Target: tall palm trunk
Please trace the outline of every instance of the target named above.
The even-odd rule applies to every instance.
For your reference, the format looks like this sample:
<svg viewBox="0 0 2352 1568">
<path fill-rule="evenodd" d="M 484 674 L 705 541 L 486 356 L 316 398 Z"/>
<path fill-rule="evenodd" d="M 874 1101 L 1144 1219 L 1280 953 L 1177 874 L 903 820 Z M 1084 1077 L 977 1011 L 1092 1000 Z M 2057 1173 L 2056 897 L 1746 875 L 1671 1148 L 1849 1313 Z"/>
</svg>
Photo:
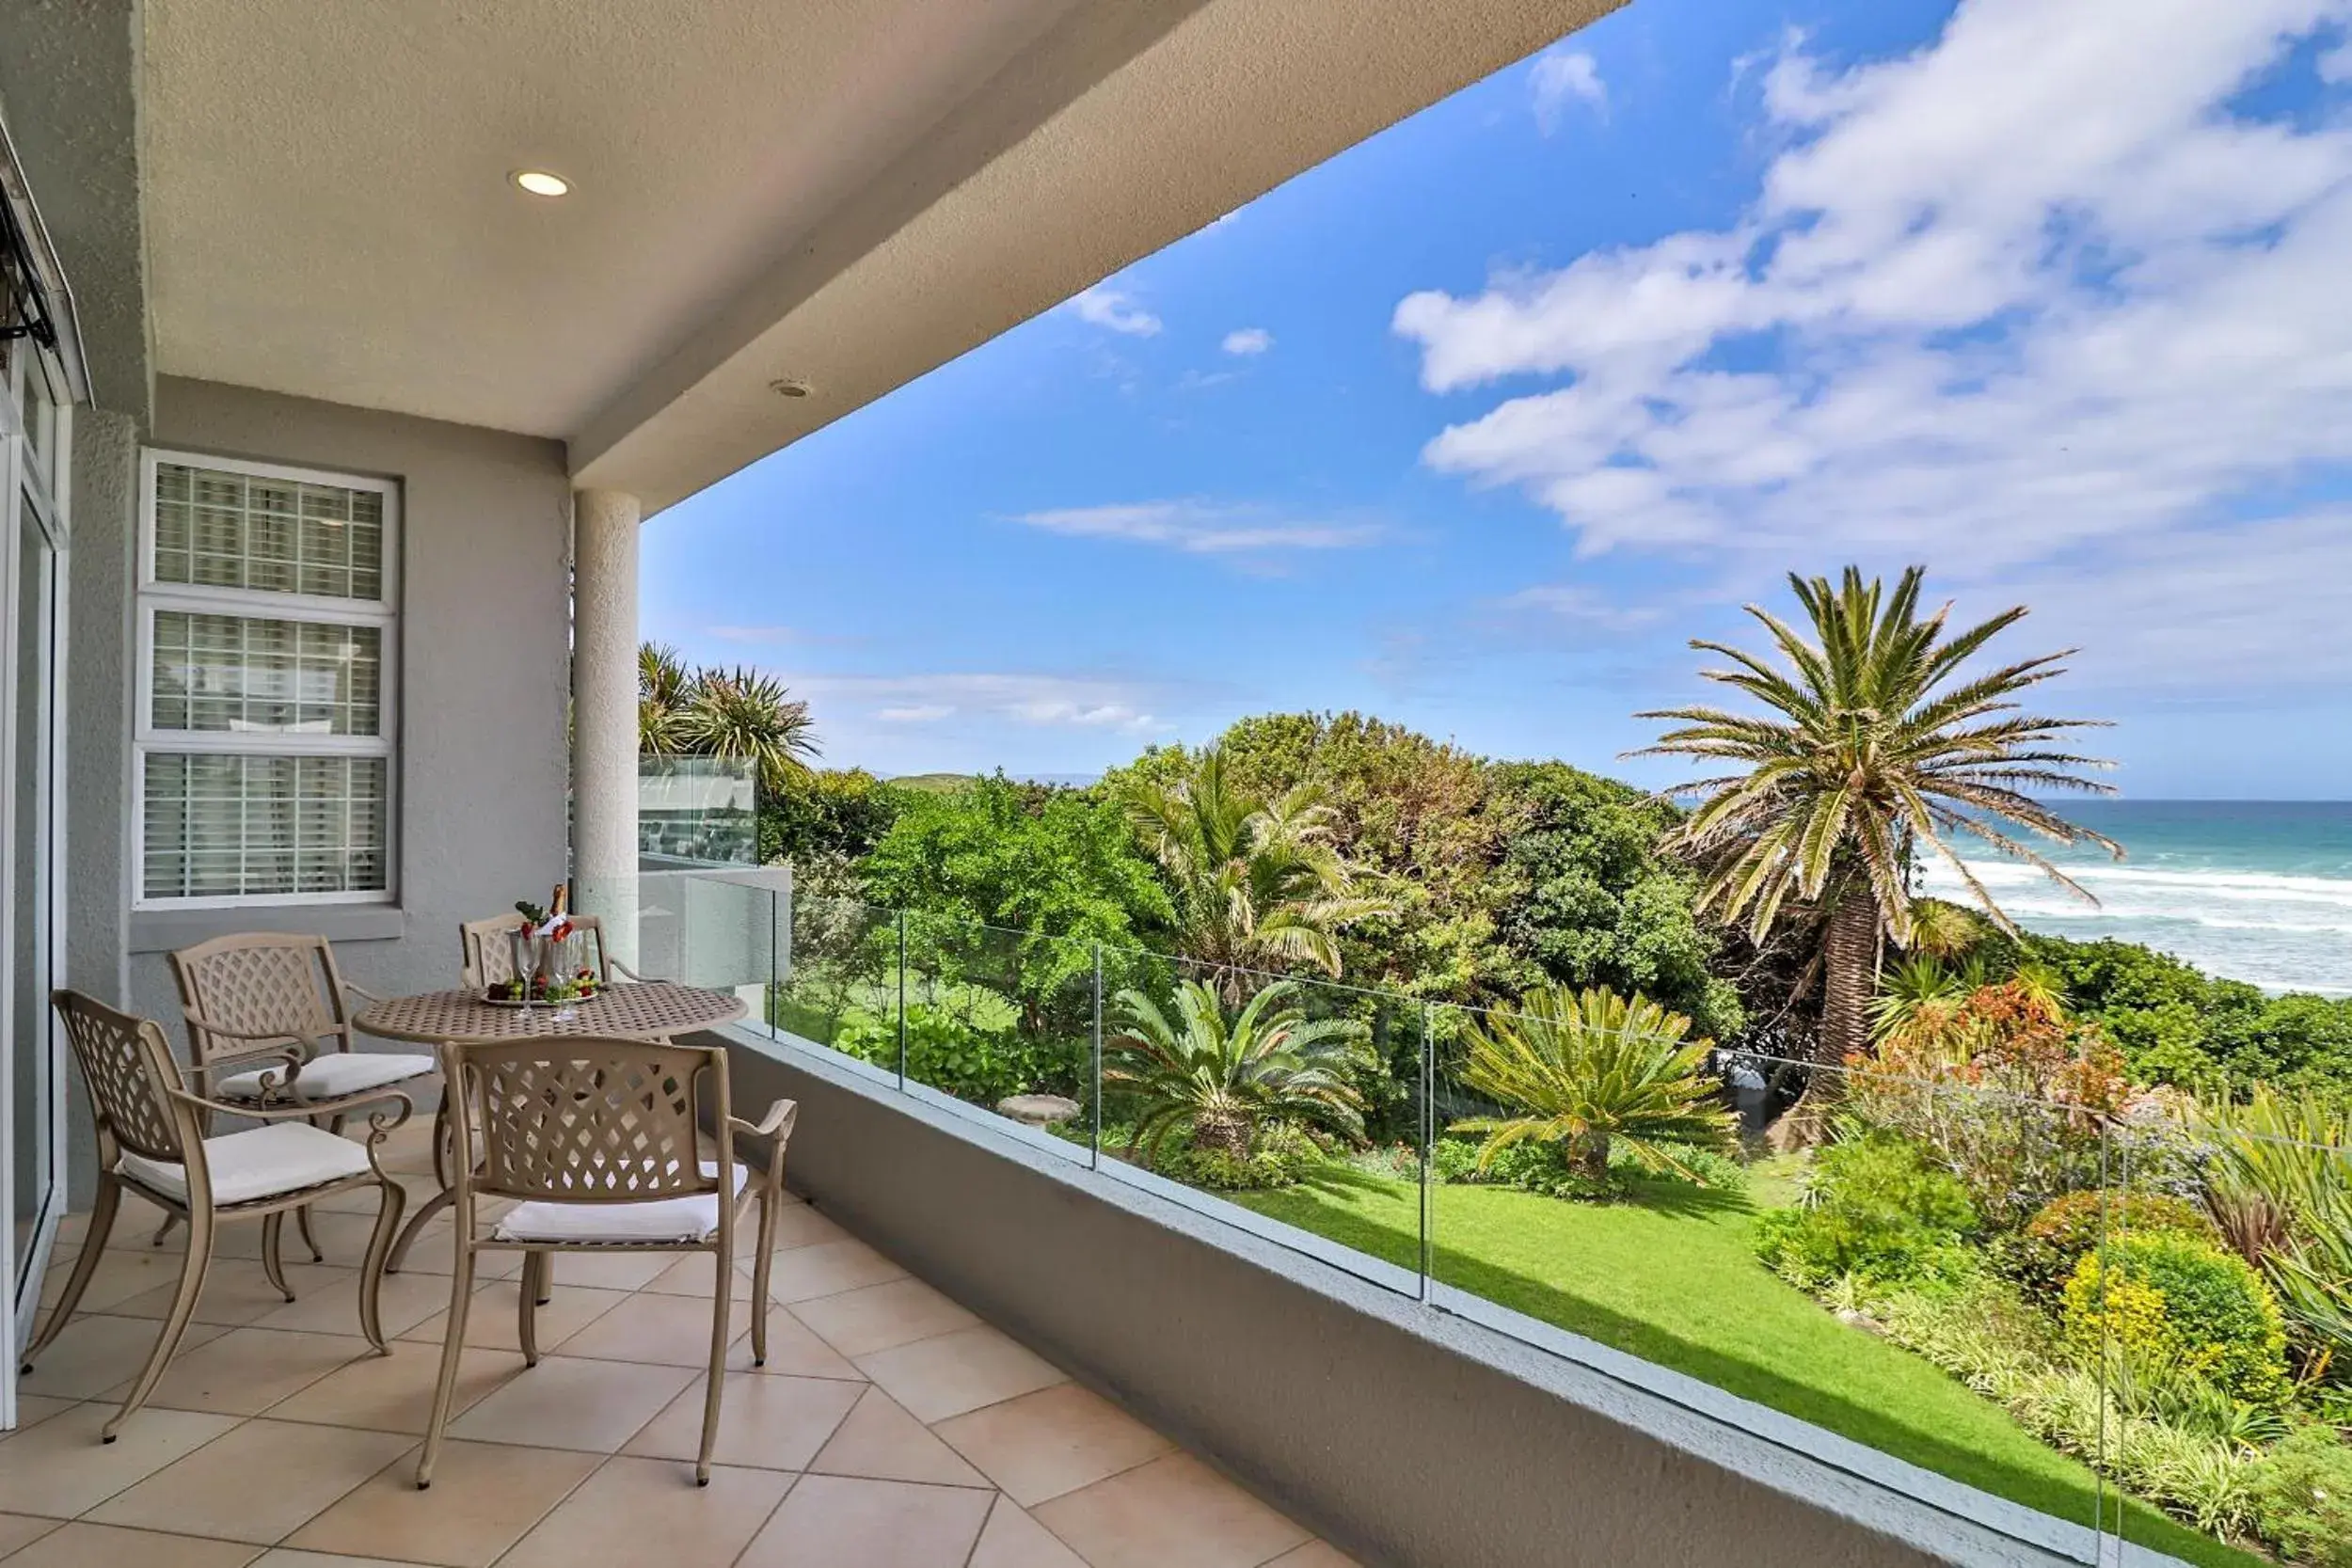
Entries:
<svg viewBox="0 0 2352 1568">
<path fill-rule="evenodd" d="M 1842 1064 L 1849 1056 L 1867 1053 L 1870 1043 L 1868 1006 L 1876 979 L 1881 915 L 1874 891 L 1860 878 L 1858 870 L 1831 912 L 1824 949 L 1824 1000 L 1817 1057 L 1827 1064 Z"/>
</svg>

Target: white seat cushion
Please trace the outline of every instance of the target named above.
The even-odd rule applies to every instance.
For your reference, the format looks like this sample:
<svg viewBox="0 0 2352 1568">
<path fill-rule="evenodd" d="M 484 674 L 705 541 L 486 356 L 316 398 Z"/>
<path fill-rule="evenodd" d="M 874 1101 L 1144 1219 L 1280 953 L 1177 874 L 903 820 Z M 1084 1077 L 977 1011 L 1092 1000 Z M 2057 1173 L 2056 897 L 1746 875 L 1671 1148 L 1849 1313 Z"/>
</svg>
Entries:
<svg viewBox="0 0 2352 1568">
<path fill-rule="evenodd" d="M 305 1122 L 280 1122 L 204 1140 L 203 1148 L 215 1204 L 225 1206 L 273 1197 L 372 1171 L 364 1147 Z M 185 1203 L 188 1194 L 184 1166 L 125 1152 L 117 1167 L 121 1175 Z"/>
<path fill-rule="evenodd" d="M 611 1243 L 702 1242 L 715 1234 L 719 1225 L 718 1194 L 712 1193 L 635 1202 L 597 1203 L 536 1200 L 519 1204 L 500 1219 L 494 1235 L 501 1242 Z M 734 1166 L 734 1189 L 739 1196 L 748 1178 L 747 1168 L 739 1163 Z M 702 1175 L 715 1179 L 718 1171 L 714 1162 L 701 1162 Z"/>
<path fill-rule="evenodd" d="M 342 1098 L 437 1071 L 436 1058 L 423 1054 L 344 1052 L 324 1053 L 304 1064 L 294 1085 L 295 1098 L 321 1101 Z M 221 1081 L 218 1093 L 224 1099 L 261 1099 L 264 1073 L 282 1081 L 286 1069 L 281 1062 Z"/>
</svg>

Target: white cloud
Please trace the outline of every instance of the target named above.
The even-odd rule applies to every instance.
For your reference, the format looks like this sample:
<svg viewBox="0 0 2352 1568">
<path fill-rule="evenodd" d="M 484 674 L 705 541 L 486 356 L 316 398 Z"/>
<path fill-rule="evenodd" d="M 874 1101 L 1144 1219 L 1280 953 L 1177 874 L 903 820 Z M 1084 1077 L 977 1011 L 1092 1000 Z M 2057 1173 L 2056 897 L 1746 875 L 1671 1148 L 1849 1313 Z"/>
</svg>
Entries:
<svg viewBox="0 0 2352 1568">
<path fill-rule="evenodd" d="M 1052 533 L 1162 546 L 1197 555 L 1242 555 L 1291 550 L 1323 550 L 1366 546 L 1381 541 L 1385 531 L 1373 523 L 1292 518 L 1260 506 L 1178 499 L 1039 511 L 1016 515 L 1010 520 Z"/>
<path fill-rule="evenodd" d="M 1530 67 L 1529 75 L 1533 113 L 1543 135 L 1551 135 L 1558 128 L 1570 103 L 1581 103 L 1601 113 L 1607 108 L 1607 91 L 1591 53 L 1555 48 L 1539 55 Z"/>
<path fill-rule="evenodd" d="M 1561 515 L 1586 553 L 1620 547 L 1704 555 L 1735 578 L 1772 568 L 1926 558 L 1947 577 L 2106 584 L 2118 571 L 2141 574 L 2121 595 L 2211 629 L 2228 617 L 2179 584 L 2217 560 L 2300 602 L 2341 590 L 2286 555 L 2232 560 L 2230 534 L 2312 548 L 2292 498 L 2342 480 L 2352 462 L 2352 318 L 2343 283 L 2352 246 L 2352 127 L 2339 104 L 2294 122 L 2246 119 L 2231 103 L 2295 43 L 2352 17 L 2348 0 L 1966 0 L 1934 44 L 1906 57 L 1834 71 L 1790 48 L 1763 77 L 1763 113 L 1780 150 L 1738 222 L 1584 256 L 1558 271 L 1500 275 L 1467 297 L 1427 290 L 1399 303 L 1393 327 L 1422 347 L 1424 387 L 1452 393 L 1521 377 L 1549 378 L 1438 434 L 1424 460 L 1479 484 L 1515 484 Z"/>
<path fill-rule="evenodd" d="M 1160 318 L 1144 309 L 1126 292 L 1099 285 L 1083 292 L 1068 302 L 1069 307 L 1081 320 L 1120 334 L 1146 337 L 1156 336 L 1164 327 Z"/>
<path fill-rule="evenodd" d="M 1546 617 L 1564 622 L 1587 625 L 1612 632 L 1631 632 L 1658 623 L 1665 612 L 1658 605 L 1628 604 L 1620 597 L 1580 585 L 1566 584 L 1541 584 L 1520 590 L 1497 601 L 1502 610 L 1537 612 Z"/>
<path fill-rule="evenodd" d="M 1247 327 L 1229 332 L 1222 341 L 1221 347 L 1226 354 L 1236 356 L 1255 356 L 1264 353 L 1273 346 L 1273 336 L 1268 330 L 1259 327 Z"/>
<path fill-rule="evenodd" d="M 934 722 L 953 716 L 1029 726 L 1103 729 L 1136 735 L 1162 727 L 1151 708 L 1152 697 L 1144 684 L 1106 677 L 1049 674 L 957 672 L 894 675 L 806 675 L 793 681 L 793 688 L 822 704 L 832 702 L 870 707 L 877 720 L 896 724 Z"/>
</svg>

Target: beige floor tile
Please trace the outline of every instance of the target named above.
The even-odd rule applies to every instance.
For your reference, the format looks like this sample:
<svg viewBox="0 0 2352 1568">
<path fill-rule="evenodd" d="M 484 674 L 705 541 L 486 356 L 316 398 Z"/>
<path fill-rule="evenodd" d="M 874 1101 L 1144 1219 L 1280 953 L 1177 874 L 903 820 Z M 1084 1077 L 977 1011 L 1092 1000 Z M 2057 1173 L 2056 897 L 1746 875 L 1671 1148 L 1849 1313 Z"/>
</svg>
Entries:
<svg viewBox="0 0 2352 1568">
<path fill-rule="evenodd" d="M 715 1303 L 707 1293 L 700 1298 L 646 1292 L 630 1296 L 559 1342 L 563 1354 L 705 1369 L 708 1368 Z M 748 1330 L 747 1306 L 730 1308 L 728 1341 Z M 786 1313 L 776 1307 L 774 1316 L 780 1320 Z"/>
<path fill-rule="evenodd" d="M 373 1220 L 380 1201 L 378 1191 L 371 1187 L 348 1190 L 320 1200 L 314 1207 L 314 1214 L 343 1213 L 358 1214 Z M 395 1177 L 406 1194 L 403 1213 L 405 1223 L 439 1187 L 438 1180 L 427 1172 L 394 1172 Z"/>
<path fill-rule="evenodd" d="M 124 1384 L 140 1370 L 154 1345 L 161 1325 L 146 1319 L 77 1315 L 55 1342 L 41 1354 L 34 1372 L 20 1380 L 20 1392 L 79 1400 L 98 1397 Z M 178 1354 L 183 1357 L 228 1331 L 215 1325 L 191 1323 L 181 1339 Z"/>
<path fill-rule="evenodd" d="M 656 1458 L 615 1458 L 596 1472 L 501 1560 L 499 1568 L 570 1568 L 592 1563 L 661 1564 L 661 1568 L 728 1568 L 774 1510 L 794 1479 L 784 1472 L 715 1466 L 707 1488 L 695 1485 L 691 1465 Z"/>
<path fill-rule="evenodd" d="M 826 1377 L 857 1382 L 865 1382 L 865 1375 L 782 1306 L 771 1306 L 768 1323 L 768 1359 L 760 1370 L 771 1375 Z M 725 1366 L 731 1370 L 754 1370 L 747 1322 L 742 1334 L 732 1345 Z"/>
<path fill-rule="evenodd" d="M 4 1558 L 59 1528 L 61 1522 L 56 1519 L 0 1513 L 0 1558 Z"/>
<path fill-rule="evenodd" d="M 1323 1541 L 1315 1540 L 1276 1558 L 1266 1568 L 1360 1568 L 1356 1561 Z"/>
<path fill-rule="evenodd" d="M 62 1517 L 78 1515 L 210 1442 L 236 1424 L 231 1418 L 166 1409 L 144 1409 L 126 1423 L 114 1445 L 101 1443 L 101 1429 L 115 1413 L 115 1407 L 92 1403 L 81 1405 L 0 1442 L 0 1512 Z"/>
<path fill-rule="evenodd" d="M 550 1350 L 614 1307 L 631 1299 L 628 1292 L 580 1286 L 557 1286 L 548 1303 L 537 1309 L 535 1330 L 541 1352 Z M 491 1280 L 475 1292 L 469 1303 L 465 1342 L 476 1348 L 519 1351 L 517 1314 L 520 1288 L 518 1279 Z M 446 1336 L 447 1312 L 439 1311 L 401 1332 L 399 1338 L 438 1344 Z"/>
<path fill-rule="evenodd" d="M 787 1304 L 834 1294 L 905 1276 L 905 1270 L 861 1242 L 845 1239 L 779 1251 L 772 1259 L 770 1289 L 774 1299 Z"/>
<path fill-rule="evenodd" d="M 984 1491 L 818 1475 L 804 1476 L 739 1560 L 739 1568 L 963 1568 L 991 1505 L 992 1494 Z"/>
<path fill-rule="evenodd" d="M 970 1326 L 980 1321 L 976 1316 L 927 1284 L 912 1276 L 799 1303 L 790 1311 L 845 1356 L 864 1355 Z"/>
<path fill-rule="evenodd" d="M 211 1266 L 192 1321 L 232 1326 L 243 1326 L 341 1285 L 356 1282 L 358 1271 L 329 1265 L 286 1263 L 286 1277 L 297 1299 L 292 1305 L 267 1279 L 259 1261 L 222 1258 Z M 177 1294 L 177 1279 L 120 1304 L 113 1310 L 123 1316 L 160 1319 L 167 1314 Z M 349 1314 L 326 1331 L 350 1334 L 358 1332 L 355 1292 Z"/>
<path fill-rule="evenodd" d="M 414 1486 L 414 1456 L 405 1453 L 294 1535 L 285 1544 L 308 1550 L 369 1556 L 456 1568 L 486 1568 L 561 1502 L 599 1463 L 594 1455 L 550 1449 L 458 1441 L 446 1444 L 437 1459 L 431 1489 L 421 1492 Z"/>
<path fill-rule="evenodd" d="M 707 1302 L 712 1298 L 716 1263 L 716 1254 L 701 1253 L 679 1256 L 660 1274 L 644 1287 L 647 1291 L 667 1295 L 698 1298 Z M 752 1282 L 747 1274 L 730 1269 L 731 1295 L 736 1301 L 748 1302 Z"/>
<path fill-rule="evenodd" d="M 611 1453 L 618 1450 L 693 1380 L 688 1369 L 550 1355 L 534 1368 L 516 1375 L 452 1424 L 451 1435 L 480 1441 L 535 1445 Z"/>
<path fill-rule="evenodd" d="M 394 1341 L 390 1357 L 364 1357 L 311 1384 L 269 1410 L 270 1418 L 420 1435 L 425 1431 L 440 1360 L 440 1346 Z M 462 1353 L 453 1415 L 460 1414 L 525 1368 L 519 1354 L 469 1348 Z"/>
<path fill-rule="evenodd" d="M 814 1207 L 803 1204 L 787 1204 L 778 1210 L 774 1245 L 778 1252 L 802 1247 L 851 1239 L 850 1232 Z M 739 1255 L 747 1259 L 755 1243 L 755 1228 L 744 1245 L 739 1247 Z"/>
<path fill-rule="evenodd" d="M 1037 1518 L 1095 1568 L 1251 1568 L 1309 1540 L 1309 1533 L 1187 1454 L 1174 1453 L 1040 1505 L 1033 1511 Z"/>
<path fill-rule="evenodd" d="M 784 1470 L 803 1470 L 836 1429 L 861 1394 L 861 1385 L 833 1380 L 771 1377 L 747 1372 L 727 1373 L 723 1394 L 720 1427 L 713 1455 L 714 1463 Z M 624 1449 L 628 1454 L 690 1460 L 698 1456 L 704 1415 L 705 1379 L 697 1378 Z"/>
<path fill-rule="evenodd" d="M 255 1327 L 306 1332 L 349 1334 L 360 1332 L 358 1299 L 359 1270 L 336 1271 L 343 1276 L 326 1286 L 296 1284 L 300 1298 L 293 1304 L 280 1304 L 252 1322 Z M 444 1276 L 405 1273 L 384 1278 L 378 1302 L 383 1332 L 394 1337 L 446 1310 L 449 1301 L 449 1280 Z"/>
<path fill-rule="evenodd" d="M 192 1350 L 183 1349 L 167 1370 L 149 1402 L 153 1406 L 246 1416 L 258 1414 L 344 1365 L 375 1354 L 362 1338 L 241 1328 L 228 1331 Z M 127 1391 L 127 1379 L 122 1388 L 111 1391 L 116 1398 Z"/>
<path fill-rule="evenodd" d="M 243 1568 L 259 1555 L 262 1548 L 251 1544 L 82 1523 L 65 1525 L 8 1560 L 10 1568 Z"/>
<path fill-rule="evenodd" d="M 181 1273 L 182 1259 L 179 1254 L 143 1248 L 135 1250 L 109 1248 L 104 1251 L 76 1311 L 82 1313 L 103 1312 L 159 1288 L 176 1284 Z M 61 1297 L 72 1273 L 72 1260 L 53 1257 L 43 1279 L 42 1308 L 44 1313 Z"/>
<path fill-rule="evenodd" d="M 76 1401 L 51 1397 L 22 1395 L 17 1402 L 17 1424 L 13 1432 L 23 1432 L 53 1417 L 74 1407 Z"/>
<path fill-rule="evenodd" d="M 880 1389 L 869 1389 L 808 1466 L 815 1471 L 871 1479 L 982 1487 L 988 1484 L 983 1477 L 900 1405 Z"/>
<path fill-rule="evenodd" d="M 278 1546 L 256 1560 L 251 1568 L 429 1568 L 429 1565 L 403 1563 L 376 1558 L 320 1553 Z"/>
<path fill-rule="evenodd" d="M 855 1358 L 856 1367 L 924 1422 L 936 1421 L 1064 1381 L 1064 1374 L 1002 1333 L 983 1324 Z"/>
<path fill-rule="evenodd" d="M 1064 1383 L 942 1421 L 934 1430 L 1018 1504 L 1027 1507 L 1124 1471 L 1170 1450 L 1169 1442 L 1101 1397 L 1074 1384 Z"/>
<path fill-rule="evenodd" d="M 968 1568 L 1089 1568 L 1085 1561 L 1007 1497 L 998 1496 L 968 1563 Z"/>
<path fill-rule="evenodd" d="M 358 1486 L 414 1444 L 405 1435 L 262 1420 L 250 1420 L 112 1498 L 89 1515 L 94 1522 L 153 1529 L 166 1529 L 266 1545 L 277 1542 Z"/>
</svg>

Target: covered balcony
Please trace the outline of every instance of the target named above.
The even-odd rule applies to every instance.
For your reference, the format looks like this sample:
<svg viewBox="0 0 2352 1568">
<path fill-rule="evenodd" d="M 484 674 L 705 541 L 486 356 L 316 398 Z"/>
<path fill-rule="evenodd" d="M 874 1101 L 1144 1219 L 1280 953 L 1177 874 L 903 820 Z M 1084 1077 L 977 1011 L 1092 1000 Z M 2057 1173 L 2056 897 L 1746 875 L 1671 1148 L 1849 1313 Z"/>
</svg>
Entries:
<svg viewBox="0 0 2352 1568">
<path fill-rule="evenodd" d="M 1608 0 L 1056 0 L 326 7 L 291 0 L 0 2 L 0 600 L 8 606 L 0 723 L 0 1205 L 10 1220 L 0 1304 L 0 1561 L 17 1563 L 866 1564 L 925 1568 L 1312 1568 L 1326 1564 L 2041 1564 L 2172 1561 L 2087 1517 L 2057 1518 L 1454 1288 L 1422 1221 L 1401 1256 L 1375 1256 L 1151 1176 L 1080 1122 L 1048 1133 L 909 1075 L 905 915 L 796 902 L 786 872 L 719 864 L 697 816 L 724 798 L 671 781 L 646 803 L 637 768 L 638 533 L 645 520 L 1611 8 Z M 746 1020 L 696 1037 L 726 1049 L 738 1106 L 796 1101 L 768 1365 L 733 1347 L 713 1484 L 691 1484 L 708 1292 L 753 1282 L 629 1256 L 557 1262 L 532 1369 L 517 1351 L 518 1259 L 481 1281 L 437 1484 L 409 1484 L 449 1309 L 455 1238 L 428 1224 L 383 1291 L 389 1356 L 355 1335 L 366 1204 L 337 1196 L 280 1293 L 250 1236 L 230 1234 L 169 1371 L 114 1443 L 98 1436 L 166 1317 L 184 1236 L 135 1211 L 116 1225 L 73 1322 L 24 1375 L 17 1363 L 81 1257 L 100 1149 L 49 999 L 62 987 L 187 1034 L 168 955 L 233 932 L 324 936 L 352 981 L 394 997 L 457 984 L 460 927 L 564 883 L 630 968 L 740 996 Z M 844 976 L 898 1027 L 898 1061 L 840 1049 L 816 989 Z M 438 1186 L 423 1114 L 383 1150 L 419 1200 Z M 1090 1041 L 1098 1108 L 1103 1038 L 1099 958 Z"/>
</svg>

